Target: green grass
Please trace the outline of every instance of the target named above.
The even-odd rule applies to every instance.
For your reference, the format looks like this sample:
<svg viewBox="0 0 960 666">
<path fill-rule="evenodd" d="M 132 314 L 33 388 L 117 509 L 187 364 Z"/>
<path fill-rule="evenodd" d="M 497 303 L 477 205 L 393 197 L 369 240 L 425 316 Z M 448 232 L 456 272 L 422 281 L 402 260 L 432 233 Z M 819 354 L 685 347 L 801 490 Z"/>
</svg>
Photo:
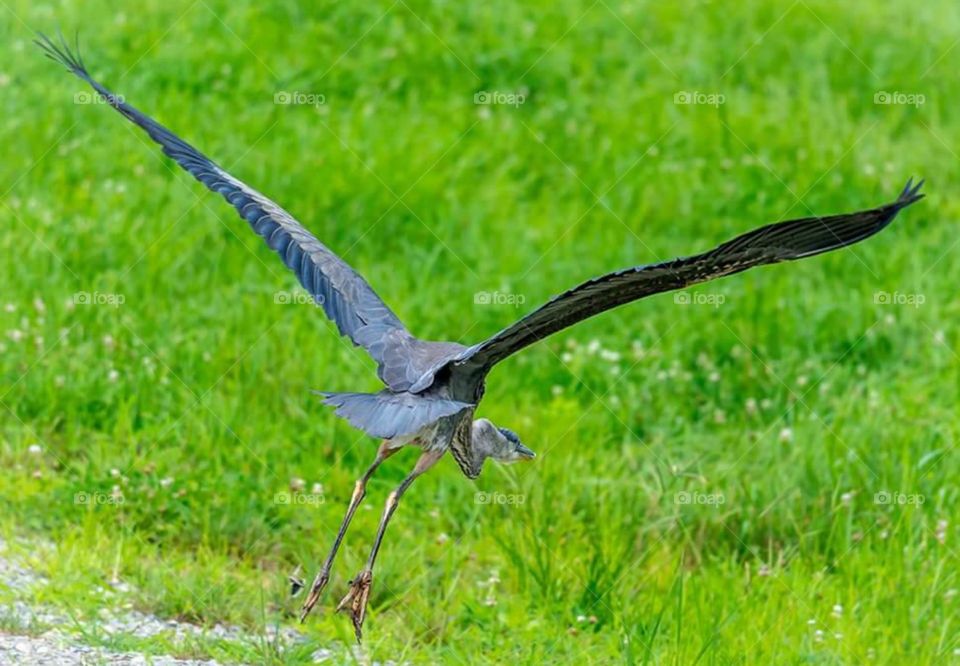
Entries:
<svg viewBox="0 0 960 666">
<path fill-rule="evenodd" d="M 73 103 L 82 86 L 31 46 L 32 30 L 77 29 L 93 75 L 284 206 L 361 271 L 415 333 L 426 338 L 476 342 L 556 292 L 607 270 L 692 253 L 770 220 L 870 207 L 894 198 L 908 176 L 925 176 L 928 197 L 875 239 L 844 252 L 729 278 L 690 292 L 723 304 L 683 306 L 668 294 L 628 306 L 564 332 L 495 368 L 480 413 L 518 432 L 541 456 L 532 464 L 488 468 L 472 483 L 447 459 L 406 494 L 376 568 L 365 648 L 372 657 L 422 663 L 808 663 L 950 663 L 959 647 L 957 590 L 958 456 L 957 232 L 960 135 L 959 19 L 951 2 L 935 2 L 552 3 L 361 3 L 145 2 L 120 14 L 111 4 L 9 1 L 0 7 L 0 135 L 7 150 L 0 166 L 0 243 L 7 259 L 0 268 L 0 508 L 3 532 L 53 540 L 56 548 L 33 562 L 54 584 L 19 593 L 89 619 L 102 602 L 92 590 L 115 576 L 133 586 L 125 601 L 145 611 L 204 624 L 294 624 L 298 601 L 286 598 L 286 576 L 299 563 L 312 575 L 329 546 L 356 479 L 376 447 L 321 406 L 308 389 L 376 390 L 372 363 L 310 306 L 275 302 L 296 282 L 228 206 L 193 181 L 108 107 Z M 409 450 L 381 468 L 347 538 L 322 606 L 329 612 L 366 556 L 384 499 L 414 462 Z M 310 651 L 278 655 L 267 645 L 230 648 L 200 642 L 174 651 L 226 659 L 304 663 Z M 324 611 L 303 627 L 316 647 L 352 641 L 348 619 Z M 274 502 L 295 477 L 323 485 L 323 504 L 291 506 Z M 477 291 L 522 294 L 522 307 L 475 305 Z M 520 106 L 473 104 L 479 90 L 524 94 Z M 321 107 L 274 104 L 281 90 L 324 95 Z M 921 106 L 874 104 L 879 90 L 924 95 Z M 674 104 L 679 91 L 724 95 L 719 106 Z M 67 305 L 82 292 L 124 298 L 118 306 Z M 924 296 L 920 307 L 876 303 L 877 292 Z M 923 504 L 877 504 L 883 491 L 923 496 Z M 510 503 L 478 504 L 479 492 L 513 496 Z M 104 501 L 77 505 L 78 492 Z M 106 501 L 116 484 L 125 501 Z"/>
</svg>

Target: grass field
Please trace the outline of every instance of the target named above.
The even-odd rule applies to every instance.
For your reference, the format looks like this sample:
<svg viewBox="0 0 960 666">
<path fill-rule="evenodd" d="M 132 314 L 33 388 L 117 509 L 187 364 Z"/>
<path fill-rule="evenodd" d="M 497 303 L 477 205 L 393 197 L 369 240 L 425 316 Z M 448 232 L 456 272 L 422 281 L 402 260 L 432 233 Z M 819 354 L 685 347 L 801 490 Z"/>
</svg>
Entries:
<svg viewBox="0 0 960 666">
<path fill-rule="evenodd" d="M 488 466 L 474 483 L 449 458 L 412 487 L 392 524 L 376 572 L 364 647 L 369 657 L 414 663 L 735 664 L 955 663 L 960 653 L 958 578 L 958 282 L 960 18 L 951 2 L 539 2 L 535 3 L 144 1 L 119 13 L 112 2 L 0 2 L 0 132 L 6 155 L 0 166 L 0 335 L 0 535 L 53 541 L 54 549 L 32 561 L 54 584 L 0 593 L 68 611 L 82 625 L 110 602 L 201 624 L 294 625 L 299 599 L 288 599 L 286 577 L 299 563 L 310 578 L 328 549 L 356 479 L 377 446 L 322 407 L 309 389 L 376 391 L 373 364 L 302 298 L 293 278 L 229 206 L 194 182 L 142 135 L 32 47 L 32 30 L 78 32 L 92 74 L 286 208 L 363 273 L 415 334 L 429 339 L 479 341 L 561 289 L 608 270 L 700 251 L 763 222 L 870 207 L 893 199 L 909 176 L 927 177 L 927 197 L 878 237 L 852 249 L 638 302 L 566 331 L 504 363 L 492 373 L 480 414 L 515 430 L 541 455 L 532 464 Z M 311 642 L 283 653 L 268 641 L 238 647 L 211 640 L 177 644 L 90 632 L 89 640 L 147 651 L 263 663 L 307 663 L 312 648 L 351 645 L 349 620 L 330 611 L 366 557 L 384 499 L 417 457 L 408 450 L 381 468 L 347 538 L 321 609 L 303 627 Z M 130 590 L 107 602 L 97 590 L 119 580 Z"/>
</svg>

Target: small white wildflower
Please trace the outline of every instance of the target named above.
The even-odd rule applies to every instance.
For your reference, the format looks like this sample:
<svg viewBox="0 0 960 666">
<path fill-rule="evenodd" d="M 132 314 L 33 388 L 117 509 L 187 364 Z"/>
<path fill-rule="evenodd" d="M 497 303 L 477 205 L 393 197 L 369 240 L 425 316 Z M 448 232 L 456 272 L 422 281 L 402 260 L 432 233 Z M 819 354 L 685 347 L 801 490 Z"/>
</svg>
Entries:
<svg viewBox="0 0 960 666">
<path fill-rule="evenodd" d="M 837 640 L 841 640 L 843 636 L 842 633 L 837 632 L 835 633 L 834 634 L 834 638 Z"/>
<path fill-rule="evenodd" d="M 573 360 L 573 356 L 574 355 L 569 352 L 563 352 L 561 356 L 561 359 L 562 363 L 567 364 L 571 363 Z"/>
<path fill-rule="evenodd" d="M 762 563 L 758 569 L 757 575 L 761 577 L 766 577 L 770 576 L 771 572 L 770 568 L 767 563 Z"/>
<path fill-rule="evenodd" d="M 815 630 L 814 635 L 814 641 L 817 642 L 821 642 L 823 641 L 824 633 L 823 631 L 818 629 L 819 630 Z"/>
<path fill-rule="evenodd" d="M 113 349 L 115 346 L 115 340 L 112 335 L 107 334 L 102 337 L 102 344 L 108 349 Z"/>
<path fill-rule="evenodd" d="M 8 332 L 8 337 L 14 342 L 20 342 L 24 336 L 23 332 L 18 329 L 13 329 Z"/>
<path fill-rule="evenodd" d="M 28 452 L 32 455 L 40 455 L 42 452 L 42 447 L 37 444 L 33 444 L 28 447 Z"/>
<path fill-rule="evenodd" d="M 290 489 L 293 491 L 302 491 L 305 487 L 306 483 L 304 479 L 297 477 L 293 477 L 290 481 Z"/>
<path fill-rule="evenodd" d="M 793 432 L 791 428 L 787 427 L 780 430 L 779 437 L 780 442 L 789 442 L 793 440 Z"/>
<path fill-rule="evenodd" d="M 812 626 L 816 624 L 817 620 L 812 618 L 807 621 L 807 624 Z"/>
<path fill-rule="evenodd" d="M 707 379 L 712 383 L 716 383 L 720 381 L 721 376 L 718 372 L 714 371 L 715 372 L 711 372 Z"/>
<path fill-rule="evenodd" d="M 160 480 L 160 486 L 165 488 L 171 486 L 174 482 L 174 478 L 172 477 L 166 477 Z"/>
<path fill-rule="evenodd" d="M 116 468 L 112 468 L 109 472 L 111 477 L 118 478 L 120 475 L 120 470 Z"/>
<path fill-rule="evenodd" d="M 745 402 L 745 409 L 747 413 L 752 415 L 756 413 L 758 408 L 757 401 L 753 398 L 748 398 Z"/>
<path fill-rule="evenodd" d="M 601 347 L 600 341 L 596 339 L 592 339 L 588 344 L 586 348 L 587 353 L 593 355 L 597 354 Z"/>
<path fill-rule="evenodd" d="M 714 419 L 715 423 L 721 424 L 726 422 L 726 416 L 724 411 L 719 409 L 714 411 Z"/>
<path fill-rule="evenodd" d="M 584 623 L 588 620 L 587 619 L 585 615 L 578 615 L 575 620 L 579 623 Z"/>
<path fill-rule="evenodd" d="M 604 360 L 610 362 L 618 362 L 621 358 L 621 353 L 611 350 L 603 349 L 600 353 L 600 357 Z"/>
<path fill-rule="evenodd" d="M 944 598 L 945 600 L 949 600 L 953 598 L 957 595 L 957 589 L 953 588 L 947 590 L 944 594 Z"/>
<path fill-rule="evenodd" d="M 843 505 L 848 506 L 852 503 L 853 493 L 849 492 L 844 492 L 846 493 L 841 494 L 840 500 Z"/>
<path fill-rule="evenodd" d="M 43 314 L 46 310 L 46 306 L 42 299 L 41 300 L 39 297 L 34 299 L 33 304 L 37 312 Z"/>
<path fill-rule="evenodd" d="M 12 303 L 7 303 L 5 306 L 5 311 L 8 313 L 12 313 L 16 311 L 16 306 Z"/>
<path fill-rule="evenodd" d="M 765 411 L 771 409 L 772 405 L 773 404 L 771 400 L 767 398 L 764 399 L 760 401 L 760 408 Z"/>
<path fill-rule="evenodd" d="M 318 482 L 314 482 L 311 487 L 311 493 L 315 495 L 322 495 L 324 491 L 323 485 Z"/>
<path fill-rule="evenodd" d="M 119 379 L 120 373 L 115 369 L 111 369 L 108 373 L 108 379 L 111 383 L 115 383 Z"/>
<path fill-rule="evenodd" d="M 843 608 L 841 604 L 835 604 L 832 608 L 831 615 L 836 618 L 842 617 L 843 612 Z"/>
<path fill-rule="evenodd" d="M 440 546 L 448 542 L 450 538 L 446 533 L 442 532 L 438 534 L 436 541 Z"/>
<path fill-rule="evenodd" d="M 808 381 L 809 381 L 807 376 L 803 375 L 802 375 L 797 378 L 797 385 L 800 387 L 807 385 Z"/>
<path fill-rule="evenodd" d="M 551 388 L 551 392 L 553 396 L 558 396 L 562 394 L 563 392 L 563 387 L 559 385 L 553 385 Z"/>
</svg>

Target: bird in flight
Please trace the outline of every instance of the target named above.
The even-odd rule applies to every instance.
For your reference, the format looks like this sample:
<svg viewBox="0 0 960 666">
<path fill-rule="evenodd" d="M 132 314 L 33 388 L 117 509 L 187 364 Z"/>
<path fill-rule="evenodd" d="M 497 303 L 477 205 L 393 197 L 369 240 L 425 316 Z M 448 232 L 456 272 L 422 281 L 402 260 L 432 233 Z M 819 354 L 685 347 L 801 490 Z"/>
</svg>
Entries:
<svg viewBox="0 0 960 666">
<path fill-rule="evenodd" d="M 354 514 L 365 495 L 367 483 L 380 464 L 404 446 L 415 446 L 423 451 L 408 476 L 389 494 L 368 559 L 336 609 L 349 611 L 359 642 L 366 612 L 374 564 L 389 522 L 401 498 L 413 481 L 449 452 L 467 478 L 477 478 L 487 458 L 504 463 L 532 459 L 535 455 L 513 431 L 474 416 L 485 389 L 485 377 L 497 363 L 546 337 L 593 316 L 641 298 L 738 273 L 754 267 L 809 257 L 855 244 L 885 229 L 902 209 L 924 197 L 910 180 L 895 202 L 851 213 L 784 221 L 757 228 L 704 253 L 608 273 L 571 288 L 484 341 L 473 345 L 417 339 L 359 274 L 278 205 L 227 172 L 182 139 L 105 88 L 88 73 L 77 50 L 39 34 L 37 43 L 51 58 L 88 83 L 102 99 L 160 144 L 162 151 L 212 191 L 223 196 L 280 257 L 342 334 L 367 351 L 377 364 L 377 374 L 385 387 L 377 393 L 322 392 L 323 402 L 364 433 L 382 441 L 371 465 L 358 480 L 332 547 L 315 578 L 301 610 L 301 622 L 315 606 L 329 580 L 332 564 Z"/>
</svg>

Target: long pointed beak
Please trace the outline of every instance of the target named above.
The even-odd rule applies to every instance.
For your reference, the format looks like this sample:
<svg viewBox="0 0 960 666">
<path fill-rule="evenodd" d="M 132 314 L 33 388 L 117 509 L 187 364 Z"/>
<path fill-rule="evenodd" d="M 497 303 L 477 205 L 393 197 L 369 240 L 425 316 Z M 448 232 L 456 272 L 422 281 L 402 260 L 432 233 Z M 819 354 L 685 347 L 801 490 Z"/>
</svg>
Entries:
<svg viewBox="0 0 960 666">
<path fill-rule="evenodd" d="M 517 451 L 520 455 L 522 459 L 532 459 L 536 457 L 536 453 L 522 444 L 518 444 Z"/>
</svg>

